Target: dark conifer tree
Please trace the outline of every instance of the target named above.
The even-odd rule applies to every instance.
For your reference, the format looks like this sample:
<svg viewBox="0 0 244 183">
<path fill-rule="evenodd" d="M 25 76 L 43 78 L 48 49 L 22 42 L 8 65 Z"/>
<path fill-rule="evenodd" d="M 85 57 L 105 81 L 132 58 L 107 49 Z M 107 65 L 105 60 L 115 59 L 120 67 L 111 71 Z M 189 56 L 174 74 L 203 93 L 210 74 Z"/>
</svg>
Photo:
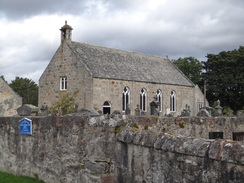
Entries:
<svg viewBox="0 0 244 183">
<path fill-rule="evenodd" d="M 212 104 L 219 99 L 223 107 L 229 107 L 235 111 L 243 109 L 244 103 L 244 48 L 242 45 L 238 50 L 228 51 L 223 51 L 218 54 L 208 54 L 207 56 L 208 60 L 202 64 L 206 72 L 202 74 L 202 80 L 205 80 L 207 83 L 207 97 L 208 101 Z"/>
</svg>

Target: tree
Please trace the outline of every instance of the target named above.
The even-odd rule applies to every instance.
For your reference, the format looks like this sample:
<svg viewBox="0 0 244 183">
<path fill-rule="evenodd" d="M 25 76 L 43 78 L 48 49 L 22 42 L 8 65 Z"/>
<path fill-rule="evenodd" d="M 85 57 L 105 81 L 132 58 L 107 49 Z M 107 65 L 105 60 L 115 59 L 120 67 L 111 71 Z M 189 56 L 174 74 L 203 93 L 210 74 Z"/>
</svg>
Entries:
<svg viewBox="0 0 244 183">
<path fill-rule="evenodd" d="M 206 72 L 202 74 L 202 79 L 207 82 L 207 98 L 211 105 L 215 101 L 220 100 L 223 107 L 229 107 L 235 111 L 242 109 L 244 105 L 244 48 L 242 45 L 238 50 L 228 51 L 223 51 L 218 54 L 208 54 L 207 56 L 208 60 L 202 64 Z"/>
<path fill-rule="evenodd" d="M 50 113 L 55 116 L 60 116 L 72 113 L 76 111 L 77 107 L 76 101 L 75 98 L 78 92 L 78 91 L 73 92 L 75 93 L 69 93 L 63 94 L 65 95 L 57 100 L 58 101 L 53 102 L 50 108 Z"/>
<path fill-rule="evenodd" d="M 4 76 L 2 75 L 1 74 L 0 78 L 2 78 L 4 82 L 5 80 L 6 84 L 8 82 L 6 81 Z"/>
<path fill-rule="evenodd" d="M 174 62 L 181 71 L 195 84 L 198 84 L 200 81 L 201 77 L 202 67 L 201 62 L 196 59 L 197 58 L 191 57 L 187 57 L 183 58 L 179 58 L 176 60 Z"/>
<path fill-rule="evenodd" d="M 23 104 L 32 104 L 36 106 L 38 105 L 38 87 L 36 83 L 30 79 L 26 78 L 18 77 L 16 77 L 14 81 L 13 79 L 9 85 L 18 95 L 22 97 Z"/>
</svg>

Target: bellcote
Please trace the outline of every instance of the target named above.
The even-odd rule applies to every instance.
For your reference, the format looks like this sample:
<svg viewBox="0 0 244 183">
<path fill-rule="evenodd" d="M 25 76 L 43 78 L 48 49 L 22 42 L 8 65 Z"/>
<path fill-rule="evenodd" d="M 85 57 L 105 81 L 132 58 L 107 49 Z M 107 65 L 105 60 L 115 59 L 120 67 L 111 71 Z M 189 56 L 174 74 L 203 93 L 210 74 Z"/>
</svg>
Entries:
<svg viewBox="0 0 244 183">
<path fill-rule="evenodd" d="M 62 26 L 60 30 L 61 32 L 61 43 L 63 43 L 65 41 L 71 41 L 72 39 L 71 38 L 72 34 L 72 30 L 73 30 L 71 26 L 67 24 L 67 21 L 65 21 L 65 25 L 63 27 Z"/>
</svg>

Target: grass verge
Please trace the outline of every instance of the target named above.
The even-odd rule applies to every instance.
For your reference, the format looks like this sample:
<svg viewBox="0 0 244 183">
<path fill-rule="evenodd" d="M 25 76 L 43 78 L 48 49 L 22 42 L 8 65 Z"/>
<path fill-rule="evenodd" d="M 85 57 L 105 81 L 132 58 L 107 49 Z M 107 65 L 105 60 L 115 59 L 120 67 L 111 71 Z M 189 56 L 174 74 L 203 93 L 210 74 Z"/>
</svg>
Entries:
<svg viewBox="0 0 244 183">
<path fill-rule="evenodd" d="M 2 172 L 0 172 L 0 183 L 44 183 L 43 181 L 32 178 L 21 176 L 15 176 L 11 174 Z"/>
</svg>

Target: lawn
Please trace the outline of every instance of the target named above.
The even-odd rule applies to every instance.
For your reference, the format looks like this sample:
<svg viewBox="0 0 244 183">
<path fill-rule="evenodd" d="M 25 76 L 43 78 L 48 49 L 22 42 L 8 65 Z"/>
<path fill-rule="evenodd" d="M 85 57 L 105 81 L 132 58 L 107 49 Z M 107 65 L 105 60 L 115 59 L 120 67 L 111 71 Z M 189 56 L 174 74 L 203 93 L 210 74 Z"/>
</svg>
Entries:
<svg viewBox="0 0 244 183">
<path fill-rule="evenodd" d="M 14 176 L 14 175 L 2 172 L 0 172 L 0 183 L 44 183 L 43 181 L 32 178 L 20 176 Z"/>
</svg>

